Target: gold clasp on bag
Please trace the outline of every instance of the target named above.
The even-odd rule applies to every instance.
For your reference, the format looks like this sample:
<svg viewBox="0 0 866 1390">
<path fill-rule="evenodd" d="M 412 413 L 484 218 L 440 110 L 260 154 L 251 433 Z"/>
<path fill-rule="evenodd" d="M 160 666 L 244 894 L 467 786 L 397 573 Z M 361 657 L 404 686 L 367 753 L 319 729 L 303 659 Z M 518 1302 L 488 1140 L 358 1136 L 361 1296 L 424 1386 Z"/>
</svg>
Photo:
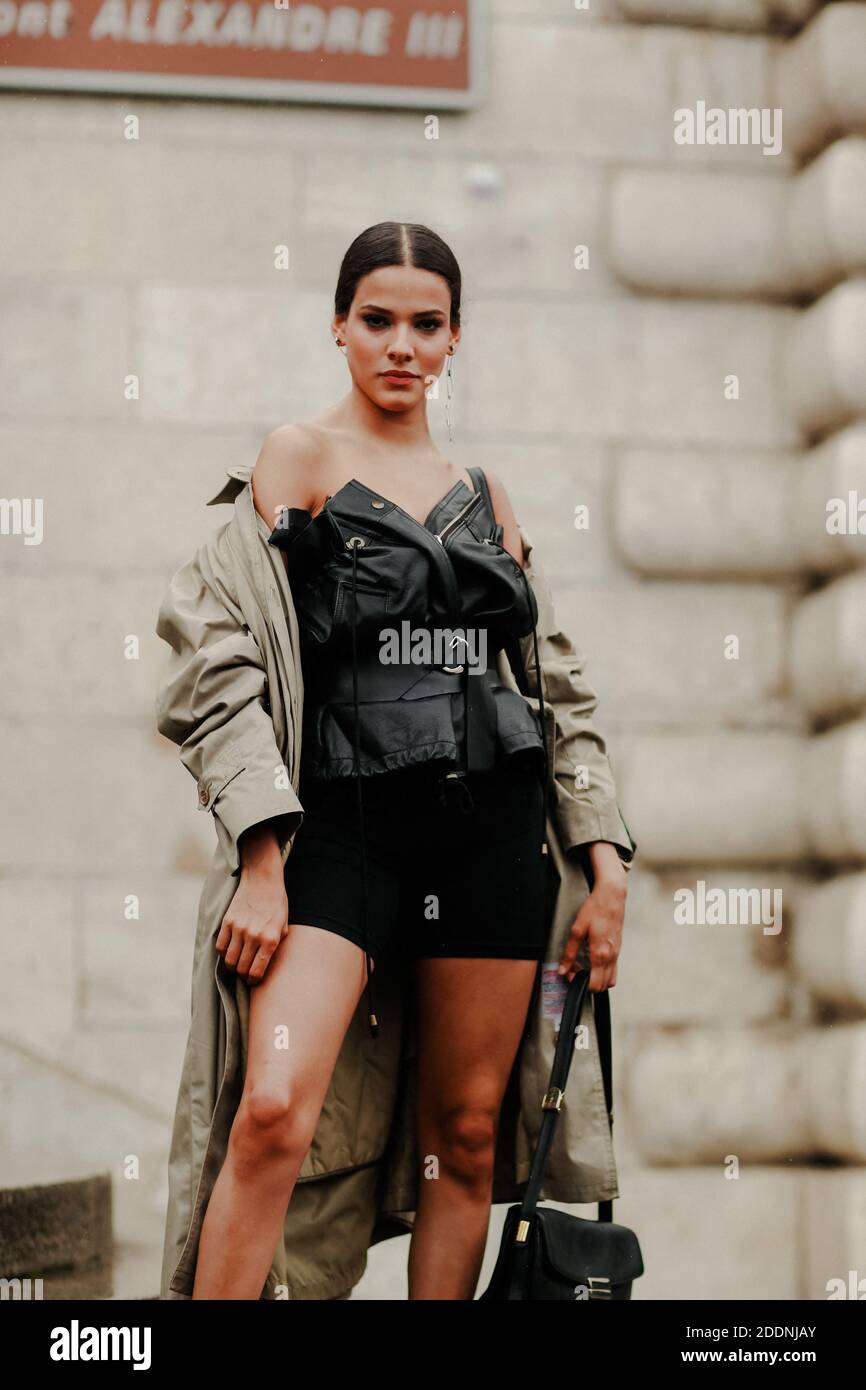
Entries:
<svg viewBox="0 0 866 1390">
<path fill-rule="evenodd" d="M 564 1104 L 564 1096 L 562 1090 L 557 1087 L 551 1087 L 544 1095 L 541 1104 L 541 1108 L 545 1110 L 550 1109 L 560 1111 Z"/>
<path fill-rule="evenodd" d="M 518 1224 L 517 1231 L 515 1237 L 515 1244 L 525 1244 L 528 1235 L 530 1224 L 529 1220 L 523 1219 Z"/>
<path fill-rule="evenodd" d="M 612 1297 L 612 1291 L 610 1287 L 610 1279 L 605 1276 L 588 1276 L 589 1294 L 590 1299 L 603 1299 Z"/>
</svg>

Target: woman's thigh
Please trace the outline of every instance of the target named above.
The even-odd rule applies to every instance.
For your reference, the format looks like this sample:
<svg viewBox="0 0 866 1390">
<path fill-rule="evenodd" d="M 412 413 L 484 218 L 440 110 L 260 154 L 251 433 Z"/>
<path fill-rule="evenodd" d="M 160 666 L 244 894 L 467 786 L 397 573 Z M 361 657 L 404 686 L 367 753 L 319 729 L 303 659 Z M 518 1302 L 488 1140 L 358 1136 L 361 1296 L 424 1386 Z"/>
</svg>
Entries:
<svg viewBox="0 0 866 1390">
<path fill-rule="evenodd" d="M 461 958 L 431 958 L 415 960 L 418 1006 L 418 1101 L 419 1125 L 439 1128 L 451 1116 L 470 1109 L 498 1114 L 523 1031 L 538 966 L 534 960 Z"/>
<path fill-rule="evenodd" d="M 242 1103 L 259 1095 L 278 1108 L 295 1106 L 314 1124 L 323 1103 L 339 1052 L 366 982 L 365 957 L 359 946 L 334 933 L 312 925 L 292 923 L 271 959 L 263 981 L 251 989 L 247 1062 Z"/>
</svg>

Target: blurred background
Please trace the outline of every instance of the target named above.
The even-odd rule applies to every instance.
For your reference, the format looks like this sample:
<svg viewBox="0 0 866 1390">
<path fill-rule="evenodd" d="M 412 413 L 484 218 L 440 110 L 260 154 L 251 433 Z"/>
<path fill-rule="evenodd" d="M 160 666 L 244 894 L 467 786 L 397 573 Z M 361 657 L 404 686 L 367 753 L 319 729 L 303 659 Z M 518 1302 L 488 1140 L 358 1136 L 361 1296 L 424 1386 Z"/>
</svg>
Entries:
<svg viewBox="0 0 866 1390">
<path fill-rule="evenodd" d="M 216 837 L 174 748 L 156 732 L 152 705 L 166 653 L 153 628 L 168 578 L 232 512 L 204 504 L 275 426 L 320 412 L 348 390 L 347 366 L 328 331 L 340 258 L 361 229 L 386 219 L 427 223 L 450 243 L 464 272 L 463 337 L 454 361 L 453 442 L 444 425 L 444 378 L 428 412 L 438 447 L 457 462 L 495 468 L 549 571 L 561 624 L 585 655 L 626 818 L 639 844 L 613 1006 L 617 1200 L 613 1218 L 637 1230 L 646 1262 L 634 1298 L 827 1299 L 831 1280 L 866 1279 L 866 134 L 866 4 L 783 0 L 503 0 L 454 6 L 423 0 L 349 6 L 359 27 L 328 36 L 333 3 L 297 5 L 277 20 L 254 0 L 234 7 L 235 39 L 179 45 L 172 28 L 186 7 L 150 6 L 150 17 L 72 0 L 77 29 L 64 37 L 42 7 L 9 1 L 0 38 L 0 387 L 3 793 L 0 811 L 0 914 L 4 966 L 0 1031 L 0 1275 L 45 1272 L 45 1297 L 154 1297 L 158 1291 L 169 1139 L 189 1017 L 190 972 L 198 897 Z M 405 1298 L 408 1236 L 374 1247 L 355 1298 Z M 496 1207 L 480 1289 L 488 1279 L 505 1208 Z"/>
</svg>

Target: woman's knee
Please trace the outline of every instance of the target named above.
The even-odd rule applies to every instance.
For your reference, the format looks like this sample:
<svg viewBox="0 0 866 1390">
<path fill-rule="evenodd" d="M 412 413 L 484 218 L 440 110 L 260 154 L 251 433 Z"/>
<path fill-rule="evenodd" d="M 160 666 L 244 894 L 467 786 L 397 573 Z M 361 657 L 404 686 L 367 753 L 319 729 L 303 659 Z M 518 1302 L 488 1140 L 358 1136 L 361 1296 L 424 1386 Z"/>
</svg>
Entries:
<svg viewBox="0 0 866 1390">
<path fill-rule="evenodd" d="M 451 1176 L 470 1185 L 477 1183 L 486 1183 L 493 1174 L 498 1113 L 494 1106 L 476 1103 L 455 1105 L 443 1116 L 439 1127 L 440 1162 Z"/>
<path fill-rule="evenodd" d="M 296 1162 L 300 1166 L 313 1140 L 319 1110 L 311 1105 L 308 1098 L 283 1085 L 271 1086 L 266 1083 L 252 1083 L 245 1087 L 232 1130 L 232 1141 L 239 1154 L 260 1161 L 272 1158 L 281 1162 Z"/>
</svg>

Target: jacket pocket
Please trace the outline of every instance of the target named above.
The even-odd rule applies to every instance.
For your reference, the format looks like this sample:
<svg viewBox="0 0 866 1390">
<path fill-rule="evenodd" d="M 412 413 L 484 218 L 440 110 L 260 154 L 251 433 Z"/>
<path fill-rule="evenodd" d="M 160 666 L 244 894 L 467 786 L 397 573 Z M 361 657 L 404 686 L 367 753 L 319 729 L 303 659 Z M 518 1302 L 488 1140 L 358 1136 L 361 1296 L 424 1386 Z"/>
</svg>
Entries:
<svg viewBox="0 0 866 1390">
<path fill-rule="evenodd" d="M 357 624 L 359 629 L 363 626 L 375 625 L 389 610 L 390 594 L 386 588 L 358 582 L 354 587 L 351 580 L 342 578 L 337 581 L 332 618 L 333 628 L 337 629 L 344 623 L 350 632 L 353 621 L 353 586 L 357 608 Z"/>
</svg>

